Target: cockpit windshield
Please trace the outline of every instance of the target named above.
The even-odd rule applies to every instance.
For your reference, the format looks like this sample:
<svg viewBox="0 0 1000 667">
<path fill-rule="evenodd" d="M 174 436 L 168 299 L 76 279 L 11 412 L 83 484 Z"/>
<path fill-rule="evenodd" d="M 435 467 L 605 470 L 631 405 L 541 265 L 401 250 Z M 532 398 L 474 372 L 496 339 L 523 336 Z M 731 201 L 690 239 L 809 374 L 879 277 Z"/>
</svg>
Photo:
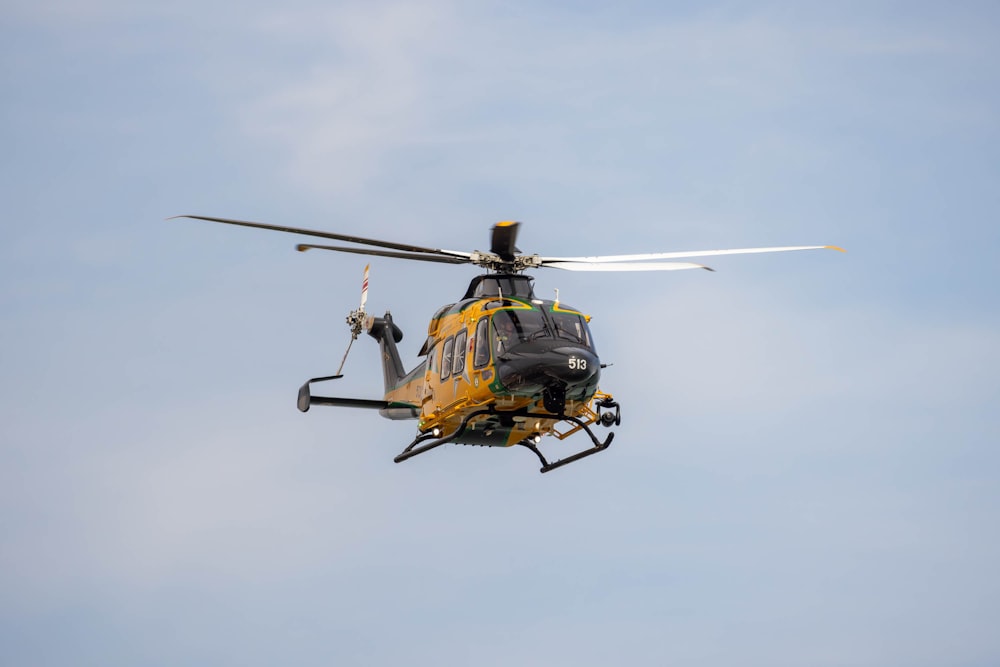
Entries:
<svg viewBox="0 0 1000 667">
<path fill-rule="evenodd" d="M 586 321 L 583 316 L 576 313 L 553 311 L 550 314 L 555 331 L 557 337 L 571 341 L 585 346 L 589 348 L 593 347 Z"/>
<path fill-rule="evenodd" d="M 546 313 L 536 310 L 501 310 L 494 313 L 491 320 L 491 340 L 494 353 L 504 353 L 520 343 L 545 338 L 555 338 L 593 349 L 593 345 L 586 319 L 578 313 L 570 311 L 551 311 Z"/>
<path fill-rule="evenodd" d="M 493 349 L 498 353 L 504 353 L 517 344 L 538 338 L 551 336 L 546 321 L 541 312 L 533 310 L 504 310 L 495 313 L 492 318 Z"/>
</svg>

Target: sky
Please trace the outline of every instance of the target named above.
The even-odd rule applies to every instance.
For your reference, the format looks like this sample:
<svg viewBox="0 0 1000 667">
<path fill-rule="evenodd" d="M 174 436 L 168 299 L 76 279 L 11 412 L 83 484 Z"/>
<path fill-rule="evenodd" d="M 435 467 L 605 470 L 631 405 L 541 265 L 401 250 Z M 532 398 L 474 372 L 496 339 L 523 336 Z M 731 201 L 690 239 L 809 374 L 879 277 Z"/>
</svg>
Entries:
<svg viewBox="0 0 1000 667">
<path fill-rule="evenodd" d="M 0 664 L 9 665 L 651 665 L 986 666 L 1000 663 L 1000 409 L 1000 188 L 1000 9 L 991 2 L 451 2 L 172 2 L 9 0 L 0 9 L 0 558 Z M 364 257 L 294 251 L 295 236 L 167 217 L 182 214 L 234 217 L 467 251 L 486 248 L 495 221 L 521 220 L 521 250 L 563 256 L 831 243 L 848 250 L 711 258 L 715 273 L 587 274 L 538 270 L 535 290 L 588 312 L 604 369 L 601 387 L 622 403 L 623 421 L 608 451 L 542 476 L 529 451 L 448 446 L 397 465 L 391 460 L 415 435 L 415 422 L 391 422 L 366 411 L 294 408 L 300 383 L 335 370 L 349 337 L 344 318 L 357 302 Z M 368 310 L 393 312 L 407 366 L 413 366 L 431 314 L 462 295 L 475 268 L 373 259 Z M 377 347 L 359 339 L 332 394 L 377 399 L 382 389 Z M 586 443 L 571 439 L 544 445 L 554 459 Z"/>
</svg>

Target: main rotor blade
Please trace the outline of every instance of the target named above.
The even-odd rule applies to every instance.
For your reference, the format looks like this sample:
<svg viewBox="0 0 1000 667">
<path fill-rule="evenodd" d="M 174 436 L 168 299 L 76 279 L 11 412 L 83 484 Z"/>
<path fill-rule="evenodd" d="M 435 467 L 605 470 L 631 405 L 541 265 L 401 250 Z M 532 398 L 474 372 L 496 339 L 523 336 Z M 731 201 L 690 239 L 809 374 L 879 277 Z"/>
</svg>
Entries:
<svg viewBox="0 0 1000 667">
<path fill-rule="evenodd" d="M 437 249 L 352 236 L 320 231 L 277 225 L 223 218 L 195 215 L 179 215 L 167 219 L 184 218 L 189 218 L 255 228 L 292 233 L 355 243 L 404 251 L 452 256 L 467 257 L 467 253 Z"/>
<path fill-rule="evenodd" d="M 704 269 L 714 272 L 714 269 L 700 264 L 680 262 L 645 262 L 623 263 L 579 262 L 574 261 L 564 262 L 557 261 L 553 262 L 549 261 L 541 265 L 545 267 L 574 271 L 591 271 L 614 272 L 637 271 L 663 271 L 693 269 Z"/>
<path fill-rule="evenodd" d="M 796 246 L 734 249 L 697 251 L 689 251 L 658 253 L 649 253 L 625 255 L 575 257 L 541 257 L 543 266 L 553 262 L 616 263 L 649 260 L 672 259 L 728 255 L 765 253 L 822 249 L 830 249 L 845 252 L 842 248 L 830 245 Z"/>
<path fill-rule="evenodd" d="M 366 255 L 379 256 L 412 260 L 453 264 L 463 264 L 470 263 L 469 259 L 458 256 L 435 255 L 374 250 L 370 249 L 335 246 L 310 244 L 300 244 L 295 247 L 300 253 L 312 249 L 320 249 Z"/>
<path fill-rule="evenodd" d="M 520 223 L 511 221 L 498 222 L 492 229 L 491 242 L 491 252 L 507 262 L 513 261 L 520 251 L 515 245 Z"/>
</svg>

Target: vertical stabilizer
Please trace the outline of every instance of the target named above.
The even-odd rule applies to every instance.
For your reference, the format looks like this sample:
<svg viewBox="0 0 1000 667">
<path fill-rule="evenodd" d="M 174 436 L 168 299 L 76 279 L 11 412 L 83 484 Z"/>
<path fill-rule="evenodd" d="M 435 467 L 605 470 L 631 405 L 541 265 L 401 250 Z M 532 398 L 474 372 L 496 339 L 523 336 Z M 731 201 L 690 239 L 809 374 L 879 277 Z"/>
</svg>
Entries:
<svg viewBox="0 0 1000 667">
<path fill-rule="evenodd" d="M 381 352 L 385 387 L 385 391 L 387 394 L 398 386 L 406 374 L 396 344 L 402 340 L 403 332 L 393 323 L 391 314 L 387 311 L 383 317 L 371 317 L 367 326 L 368 333 L 379 342 Z"/>
</svg>

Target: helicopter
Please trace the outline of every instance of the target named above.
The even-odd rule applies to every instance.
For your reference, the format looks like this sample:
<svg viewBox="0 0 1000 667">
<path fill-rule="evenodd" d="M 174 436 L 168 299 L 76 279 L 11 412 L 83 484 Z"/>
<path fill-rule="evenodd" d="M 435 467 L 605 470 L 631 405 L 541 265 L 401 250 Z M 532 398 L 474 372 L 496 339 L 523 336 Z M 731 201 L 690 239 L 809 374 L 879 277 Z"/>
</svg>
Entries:
<svg viewBox="0 0 1000 667">
<path fill-rule="evenodd" d="M 552 257 L 521 253 L 516 244 L 520 222 L 502 221 L 492 226 L 489 251 L 455 251 L 265 223 L 197 215 L 179 215 L 169 219 L 186 218 L 296 234 L 355 244 L 350 246 L 299 243 L 298 251 L 321 250 L 427 262 L 474 265 L 487 271 L 473 278 L 462 298 L 439 308 L 431 318 L 417 364 L 406 372 L 397 345 L 404 337 L 389 311 L 378 317 L 366 312 L 370 264 L 364 269 L 360 306 L 347 316 L 351 337 L 336 374 L 308 379 L 298 391 L 297 408 L 305 413 L 314 405 L 372 409 L 391 420 L 417 420 L 417 434 L 394 460 L 397 464 L 448 443 L 494 447 L 524 446 L 538 457 L 542 474 L 608 449 L 616 433 L 599 438 L 594 427 L 610 428 L 621 424 L 621 407 L 611 394 L 599 389 L 602 365 L 589 326 L 591 316 L 560 301 L 557 289 L 554 301 L 536 297 L 528 270 L 547 268 L 575 271 L 663 271 L 712 268 L 698 263 L 677 260 L 715 256 L 842 248 L 829 245 L 794 246 L 574 257 Z M 385 392 L 381 400 L 313 395 L 312 385 L 340 378 L 351 347 L 363 331 L 379 343 Z M 539 447 L 543 438 L 566 439 L 581 432 L 590 438 L 590 447 L 550 462 Z"/>
</svg>

